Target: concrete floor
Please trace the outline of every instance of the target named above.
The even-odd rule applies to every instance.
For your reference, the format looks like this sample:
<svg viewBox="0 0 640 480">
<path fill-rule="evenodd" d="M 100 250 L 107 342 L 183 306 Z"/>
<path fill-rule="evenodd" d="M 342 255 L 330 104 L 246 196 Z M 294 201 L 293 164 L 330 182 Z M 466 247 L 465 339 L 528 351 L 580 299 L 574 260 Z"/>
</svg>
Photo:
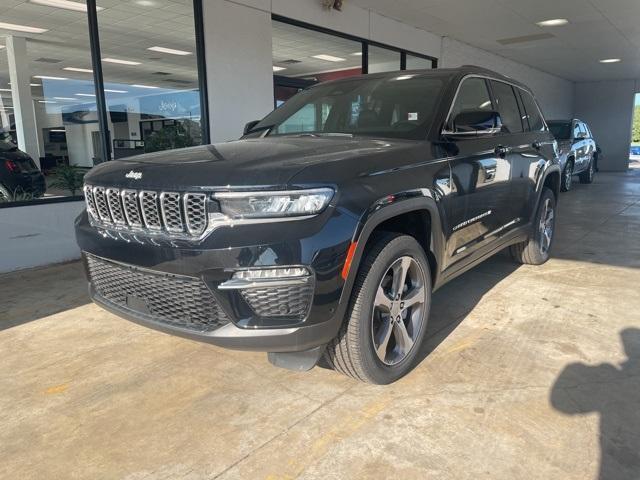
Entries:
<svg viewBox="0 0 640 480">
<path fill-rule="evenodd" d="M 502 255 L 460 277 L 435 294 L 423 360 L 409 376 L 389 387 L 368 386 L 319 368 L 307 373 L 295 373 L 270 367 L 264 354 L 234 352 L 165 335 L 124 321 L 88 303 L 79 263 L 0 276 L 0 478 L 177 479 L 401 478 L 406 479 L 640 479 L 640 169 L 624 174 L 598 174 L 595 184 L 562 195 L 554 257 L 543 267 L 516 267 Z"/>
</svg>

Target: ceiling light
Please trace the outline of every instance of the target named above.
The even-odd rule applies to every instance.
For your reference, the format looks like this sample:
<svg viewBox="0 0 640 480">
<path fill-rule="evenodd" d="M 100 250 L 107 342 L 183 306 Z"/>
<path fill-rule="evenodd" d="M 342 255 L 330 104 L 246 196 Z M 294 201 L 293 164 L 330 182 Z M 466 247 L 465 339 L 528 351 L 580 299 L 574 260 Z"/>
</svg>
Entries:
<svg viewBox="0 0 640 480">
<path fill-rule="evenodd" d="M 115 93 L 129 93 L 126 91 L 122 90 L 108 89 L 104 89 L 104 92 Z"/>
<path fill-rule="evenodd" d="M 10 92 L 13 90 L 5 88 L 0 88 L 0 91 L 5 92 Z"/>
<path fill-rule="evenodd" d="M 191 52 L 174 49 L 158 46 L 155 46 L 148 48 L 148 50 L 163 53 L 182 56 L 190 55 L 193 53 Z"/>
<path fill-rule="evenodd" d="M 147 7 L 152 6 L 154 6 L 156 3 L 154 1 L 148 0 L 137 0 L 135 3 L 138 5 Z"/>
<path fill-rule="evenodd" d="M 567 24 L 570 22 L 566 19 L 560 18 L 556 19 L 551 19 L 538 22 L 536 24 L 541 27 L 547 27 L 562 26 Z"/>
<path fill-rule="evenodd" d="M 4 45 L 0 45 L 0 49 L 4 49 L 6 47 Z"/>
<path fill-rule="evenodd" d="M 355 52 L 350 55 L 354 56 L 360 56 L 364 55 L 362 53 L 362 51 L 357 51 L 359 52 Z"/>
<path fill-rule="evenodd" d="M 48 104 L 53 104 L 57 103 L 57 102 L 49 100 L 38 100 L 39 103 Z"/>
<path fill-rule="evenodd" d="M 89 97 L 93 97 L 97 96 L 95 94 L 81 93 L 75 93 L 76 96 Z"/>
<path fill-rule="evenodd" d="M 110 58 L 102 58 L 102 61 L 105 62 L 117 64 L 128 65 L 139 65 L 142 63 L 140 62 Z"/>
<path fill-rule="evenodd" d="M 76 72 L 89 73 L 93 73 L 93 70 L 84 68 L 70 67 L 64 67 L 63 70 Z"/>
<path fill-rule="evenodd" d="M 33 87 L 38 87 L 43 85 L 35 83 L 34 83 L 30 83 L 30 86 Z"/>
<path fill-rule="evenodd" d="M 286 68 L 285 67 L 275 66 L 274 64 L 273 68 L 273 72 L 277 72 L 279 71 L 286 70 Z"/>
<path fill-rule="evenodd" d="M 61 133 L 66 133 L 66 130 L 64 129 L 52 129 L 48 131 L 52 132 Z"/>
<path fill-rule="evenodd" d="M 69 97 L 52 97 L 57 100 L 72 101 L 76 101 L 77 99 Z"/>
<path fill-rule="evenodd" d="M 68 80 L 68 78 L 62 77 L 49 76 L 41 75 L 34 75 L 33 78 L 35 78 L 47 80 Z"/>
<path fill-rule="evenodd" d="M 14 24 L 2 22 L 0 22 L 0 29 L 10 30 L 23 32 L 40 34 L 48 31 L 48 29 L 41 28 Z"/>
<path fill-rule="evenodd" d="M 138 88 L 151 89 L 156 89 L 160 87 L 155 86 L 143 85 L 139 84 L 135 84 L 131 86 Z"/>
<path fill-rule="evenodd" d="M 609 59 L 605 59 L 599 60 L 599 62 L 604 64 L 611 63 L 616 63 L 621 62 L 621 59 L 619 58 L 607 58 Z"/>
<path fill-rule="evenodd" d="M 346 60 L 346 59 L 339 57 L 333 56 L 331 55 L 322 54 L 318 55 L 314 55 L 311 57 L 318 59 L 327 61 L 332 62 L 341 62 Z"/>
<path fill-rule="evenodd" d="M 87 7 L 85 3 L 83 3 L 67 0 L 29 0 L 30 3 L 59 8 L 70 10 L 83 12 L 87 12 Z M 103 7 L 96 6 L 96 10 L 100 11 L 104 9 Z"/>
</svg>

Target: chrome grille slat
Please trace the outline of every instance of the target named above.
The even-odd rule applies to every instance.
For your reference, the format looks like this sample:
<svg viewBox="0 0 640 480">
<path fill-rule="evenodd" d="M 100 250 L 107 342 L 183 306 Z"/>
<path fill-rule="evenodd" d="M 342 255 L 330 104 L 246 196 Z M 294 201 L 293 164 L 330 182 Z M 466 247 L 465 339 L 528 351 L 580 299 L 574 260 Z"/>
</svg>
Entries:
<svg viewBox="0 0 640 480">
<path fill-rule="evenodd" d="M 184 224 L 182 216 L 181 207 L 180 194 L 175 192 L 162 192 L 160 196 L 160 201 L 162 217 L 165 227 L 170 232 L 175 233 L 184 232 Z"/>
<path fill-rule="evenodd" d="M 186 224 L 188 232 L 193 235 L 199 235 L 203 233 L 207 225 L 206 204 L 206 194 L 188 193 L 184 195 L 184 210 L 186 218 Z"/>
<path fill-rule="evenodd" d="M 106 196 L 107 202 L 112 219 L 115 224 L 121 225 L 125 225 L 126 221 L 123 209 L 121 203 L 120 192 L 118 189 L 110 188 L 106 188 Z"/>
<path fill-rule="evenodd" d="M 112 220 L 106 198 L 105 189 L 104 187 L 93 187 L 93 193 L 94 197 L 98 216 L 101 221 L 109 224 L 112 223 Z"/>
<path fill-rule="evenodd" d="M 151 230 L 162 230 L 162 225 L 158 205 L 158 196 L 157 192 L 149 191 L 141 191 L 139 195 L 142 212 L 142 215 L 145 227 Z"/>
<path fill-rule="evenodd" d="M 193 238 L 200 238 L 207 230 L 208 223 L 207 202 L 207 194 L 203 193 L 160 192 L 145 190 L 123 189 L 108 187 L 86 185 L 83 188 L 87 210 L 93 223 L 100 224 L 121 230 L 130 230 L 136 232 L 142 232 L 147 231 L 154 234 L 165 234 L 172 237 Z"/>
<path fill-rule="evenodd" d="M 95 200 L 91 186 L 84 186 L 83 189 L 85 200 L 86 205 L 88 213 L 95 219 L 99 219 L 96 206 Z"/>
<path fill-rule="evenodd" d="M 127 223 L 134 228 L 140 228 L 143 226 L 142 215 L 138 201 L 138 192 L 134 190 L 124 189 L 121 192 L 122 202 Z"/>
</svg>

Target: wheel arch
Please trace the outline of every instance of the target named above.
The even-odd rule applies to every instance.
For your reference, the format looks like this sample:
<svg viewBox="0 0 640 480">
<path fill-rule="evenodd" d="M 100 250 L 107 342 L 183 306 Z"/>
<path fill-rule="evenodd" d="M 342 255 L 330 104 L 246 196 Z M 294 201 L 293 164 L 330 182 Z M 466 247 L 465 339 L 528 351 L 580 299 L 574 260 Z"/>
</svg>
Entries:
<svg viewBox="0 0 640 480">
<path fill-rule="evenodd" d="M 356 275 L 372 238 L 377 231 L 389 231 L 408 234 L 415 237 L 422 246 L 429 260 L 432 279 L 432 285 L 436 285 L 440 274 L 439 267 L 442 263 L 444 244 L 442 221 L 435 194 L 429 190 L 421 190 L 417 195 L 414 191 L 409 195 L 390 195 L 374 203 L 362 216 L 351 243 L 355 248 L 349 266 L 340 300 L 340 306 L 338 314 L 342 317 L 346 311 L 352 291 Z"/>
</svg>

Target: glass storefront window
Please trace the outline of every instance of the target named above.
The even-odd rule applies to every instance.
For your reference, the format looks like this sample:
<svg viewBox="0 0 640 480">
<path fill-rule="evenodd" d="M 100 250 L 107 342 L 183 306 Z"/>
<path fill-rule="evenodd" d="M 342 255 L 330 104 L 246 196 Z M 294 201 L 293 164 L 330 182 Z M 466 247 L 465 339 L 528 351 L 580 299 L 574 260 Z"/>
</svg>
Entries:
<svg viewBox="0 0 640 480">
<path fill-rule="evenodd" d="M 112 158 L 117 159 L 150 152 L 198 145 L 202 143 L 201 117 L 195 39 L 194 17 L 191 3 L 181 4 L 165 0 L 154 0 L 146 2 L 112 1 L 107 11 L 98 13 L 102 64 L 112 154 Z"/>
<path fill-rule="evenodd" d="M 383 48 L 377 46 L 369 45 L 368 50 L 368 73 L 376 73 L 400 70 L 401 55 L 400 52 L 395 51 Z"/>
<path fill-rule="evenodd" d="M 38 198 L 52 199 L 81 194 L 82 175 L 93 165 L 96 149 L 95 139 L 99 137 L 86 12 L 29 4 L 29 14 L 26 18 L 21 4 L 0 0 L 3 22 L 11 24 L 0 31 L 0 81 L 0 202 L 26 201 Z"/>
<path fill-rule="evenodd" d="M 406 54 L 406 70 L 423 69 L 431 69 L 433 64 L 431 59 L 421 57 L 409 54 Z"/>
</svg>

